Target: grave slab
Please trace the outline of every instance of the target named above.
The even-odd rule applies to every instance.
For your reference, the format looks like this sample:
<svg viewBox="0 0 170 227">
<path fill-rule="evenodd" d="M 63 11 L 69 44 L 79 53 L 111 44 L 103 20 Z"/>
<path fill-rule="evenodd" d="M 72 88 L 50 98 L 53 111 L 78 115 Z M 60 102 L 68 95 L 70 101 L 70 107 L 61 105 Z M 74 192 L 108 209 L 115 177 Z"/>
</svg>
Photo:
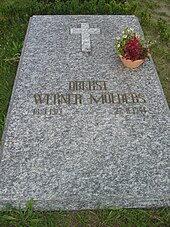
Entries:
<svg viewBox="0 0 170 227">
<path fill-rule="evenodd" d="M 104 207 L 114 206 L 119 207 L 158 207 L 170 205 L 170 113 L 152 58 L 148 59 L 143 65 L 136 69 L 128 69 L 123 66 L 115 50 L 115 37 L 119 35 L 126 26 L 135 28 L 136 32 L 142 32 L 138 19 L 134 16 L 120 15 L 67 15 L 46 16 L 33 16 L 30 20 L 20 61 L 9 107 L 4 135 L 2 139 L 3 145 L 0 155 L 1 162 L 0 167 L 0 205 L 1 209 L 7 203 L 23 205 L 33 197 L 35 209 L 46 210 L 55 210 L 59 209 L 68 210 L 94 209 L 99 206 Z"/>
</svg>

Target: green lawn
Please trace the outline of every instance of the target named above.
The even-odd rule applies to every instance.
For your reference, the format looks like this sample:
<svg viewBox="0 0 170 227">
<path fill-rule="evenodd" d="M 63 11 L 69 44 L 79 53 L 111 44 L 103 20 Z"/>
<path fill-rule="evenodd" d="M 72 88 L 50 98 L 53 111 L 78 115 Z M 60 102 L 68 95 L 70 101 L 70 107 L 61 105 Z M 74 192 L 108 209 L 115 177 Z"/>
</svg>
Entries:
<svg viewBox="0 0 170 227">
<path fill-rule="evenodd" d="M 160 79 L 164 92 L 166 98 L 169 105 L 170 107 L 170 1 L 168 0 L 164 0 L 160 1 L 158 0 L 144 0 L 142 1 L 138 0 L 138 9 L 136 12 L 137 16 L 141 17 L 142 27 L 143 28 L 145 35 L 146 39 L 153 40 L 157 42 L 153 49 L 152 50 L 152 56 L 154 60 Z"/>
<path fill-rule="evenodd" d="M 162 85 L 168 103 L 170 106 L 170 17 L 170 1 L 166 0 L 158 1 L 159 0 L 128 1 L 128 4 L 117 4 L 112 0 L 91 0 L 78 2 L 78 0 L 65 0 L 61 2 L 47 4 L 40 0 L 1 0 L 0 3 L 0 134 L 2 135 L 3 129 L 15 76 L 18 63 L 28 23 L 29 17 L 34 14 L 122 14 L 134 14 L 139 17 L 146 39 L 152 40 L 156 40 L 156 44 L 152 50 L 152 54 Z M 151 226 L 170 227 L 170 208 L 134 209 L 100 209 L 91 211 L 65 212 L 60 211 L 52 212 L 42 211 L 44 212 L 33 211 L 31 200 L 25 209 L 14 209 L 10 207 L 3 211 L 0 211 L 0 226 L 4 227 L 7 226 L 11 227 L 18 226 L 57 226 L 81 227 L 85 226 L 100 227 L 112 226 L 116 227 L 120 226 L 131 227 L 135 226 L 140 227 Z"/>
<path fill-rule="evenodd" d="M 166 208 L 153 209 L 110 209 L 106 209 L 90 210 L 73 212 L 67 211 L 55 211 L 51 212 L 43 211 L 33 211 L 32 201 L 30 201 L 25 209 L 15 209 L 8 207 L 5 211 L 1 211 L 0 223 L 0 227 L 13 227 L 17 226 L 26 227 L 153 227 L 151 226 L 160 227 L 170 227 L 170 209 Z"/>
</svg>

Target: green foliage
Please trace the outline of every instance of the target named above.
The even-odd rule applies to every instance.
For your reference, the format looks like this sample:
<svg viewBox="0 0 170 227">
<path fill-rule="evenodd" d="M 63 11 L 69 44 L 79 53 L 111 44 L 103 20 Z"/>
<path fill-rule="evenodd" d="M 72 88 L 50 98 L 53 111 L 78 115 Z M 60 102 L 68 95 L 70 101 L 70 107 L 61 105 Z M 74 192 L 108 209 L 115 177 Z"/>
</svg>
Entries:
<svg viewBox="0 0 170 227">
<path fill-rule="evenodd" d="M 65 211 L 42 211 L 40 214 L 40 219 L 42 220 L 42 224 L 41 221 L 37 227 L 67 227 L 71 226 L 70 223 L 71 212 Z M 77 220 L 74 220 L 74 224 L 75 222 Z M 36 210 L 35 213 L 37 212 Z M 74 226 L 73 224 L 72 226 Z"/>
<path fill-rule="evenodd" d="M 39 4 L 39 2 L 43 2 L 47 4 L 50 3 L 54 3 L 58 1 L 56 0 L 34 0 L 37 1 Z M 124 0 L 115 0 L 116 3 L 118 3 L 124 4 L 128 1 Z M 83 0 L 81 0 L 79 1 L 84 3 L 86 1 Z M 65 3 L 67 0 L 64 0 Z M 107 1 L 109 2 L 110 0 Z M 87 0 L 89 1 L 91 0 Z"/>
<path fill-rule="evenodd" d="M 21 51 L 25 34 L 29 19 L 32 15 L 57 14 L 61 15 L 68 14 L 134 14 L 137 5 L 135 1 L 128 3 L 124 2 L 126 1 L 104 0 L 59 0 L 51 2 L 52 1 L 36 0 L 5 0 L 0 3 L 0 45 L 4 47 L 0 51 L 0 113 L 0 135 L 1 137 L 4 125 L 5 117 L 7 111 L 13 84 L 15 77 L 16 69 L 18 64 Z"/>
<path fill-rule="evenodd" d="M 39 226 L 40 223 L 42 223 L 42 219 L 40 217 L 39 212 L 34 212 L 33 209 L 33 202 L 31 199 L 26 205 L 26 207 L 24 208 L 18 207 L 20 208 L 16 209 L 9 205 L 5 211 L 1 211 L 0 221 L 0 225 L 5 227 L 6 226 L 21 226 L 30 227 Z"/>
<path fill-rule="evenodd" d="M 163 19 L 154 19 L 152 9 L 155 9 L 153 0 L 136 1 L 130 0 L 126 3 L 122 0 L 55 0 L 51 1 L 37 0 L 1 0 L 0 3 L 0 133 L 2 133 L 6 114 L 15 77 L 17 67 L 29 19 L 33 14 L 120 14 L 136 14 L 139 18 L 146 36 L 151 40 L 157 39 L 157 43 L 151 52 L 157 67 L 167 100 L 170 104 L 170 53 L 168 47 L 170 27 Z M 60 211 L 51 212 L 45 211 L 34 211 L 33 208 L 32 201 L 30 201 L 25 208 L 21 208 L 15 209 L 10 206 L 6 210 L 0 211 L 0 227 L 14 227 L 19 226 L 23 227 L 27 226 L 42 227 L 65 227 L 69 226 L 80 227 L 86 226 L 97 227 L 110 227 L 114 226 L 137 227 L 148 227 L 152 226 L 169 227 L 170 219 L 170 209 L 129 209 L 99 209 L 91 211 L 68 212 Z M 169 0 L 164 0 L 165 4 L 169 4 Z"/>
<path fill-rule="evenodd" d="M 97 5 L 97 9 L 98 13 L 102 15 L 103 14 L 112 14 L 112 8 L 110 4 L 106 3 L 105 4 L 105 0 L 99 0 Z"/>
<path fill-rule="evenodd" d="M 140 15 L 140 21 L 141 25 L 146 26 L 148 26 L 150 24 L 151 18 L 151 13 L 148 11 L 141 11 L 139 17 Z"/>
<path fill-rule="evenodd" d="M 156 43 L 152 48 L 152 56 L 156 66 L 156 68 L 160 77 L 164 92 L 169 105 L 170 105 L 170 73 L 169 75 L 170 69 L 170 54 L 169 50 L 170 36 L 170 26 L 168 23 L 169 19 L 170 21 L 170 16 L 168 13 L 168 11 L 170 4 L 168 0 L 159 1 L 159 5 L 165 9 L 167 13 L 167 17 L 162 20 L 159 19 L 159 14 L 160 10 L 159 6 L 157 9 L 158 3 L 156 6 L 155 1 L 156 0 L 145 0 L 143 1 L 137 0 L 138 6 L 136 10 L 136 14 L 139 18 L 146 39 L 156 41 Z M 152 5 L 154 6 L 154 11 L 150 10 Z M 148 9 L 148 2 L 150 6 L 150 9 Z"/>
<path fill-rule="evenodd" d="M 10 98 L 15 77 L 17 67 L 19 60 L 20 55 L 22 48 L 24 38 L 28 22 L 28 19 L 25 18 L 21 19 L 18 16 L 13 19 L 9 17 L 5 17 L 0 19 L 0 73 L 0 135 L 1 137 L 4 125 L 5 117 L 8 107 L 8 105 Z"/>
<path fill-rule="evenodd" d="M 72 226 L 77 227 L 110 227 L 114 226 L 129 227 L 148 227 L 152 226 L 163 227 L 168 227 L 170 222 L 170 209 L 166 208 L 154 209 L 131 209 L 109 208 L 101 209 L 90 211 L 91 210 L 70 212 L 68 211 L 35 211 L 33 208 L 33 202 L 31 199 L 26 205 L 25 209 L 20 207 L 17 209 L 9 206 L 4 210 L 0 211 L 0 226 L 5 227 L 58 227 L 68 227 Z"/>
<path fill-rule="evenodd" d="M 116 49 L 117 53 L 121 55 L 127 59 L 134 61 L 134 60 L 145 59 L 149 56 L 150 52 L 150 48 L 154 43 L 153 41 L 153 43 L 149 41 L 145 41 L 141 35 L 135 32 L 134 28 L 128 28 L 128 27 L 124 29 L 122 37 L 117 36 L 116 39 Z"/>
<path fill-rule="evenodd" d="M 168 30 L 168 25 L 166 21 L 161 18 L 159 20 L 158 18 L 157 24 L 159 32 L 160 38 L 161 40 L 168 43 L 170 40 L 170 25 Z"/>
<path fill-rule="evenodd" d="M 50 14 L 50 15 L 57 14 L 112 14 L 133 14 L 135 11 L 137 5 L 136 5 L 135 1 L 130 4 L 123 1 L 118 2 L 114 0 L 108 0 L 110 1 L 104 0 L 86 0 L 82 2 L 81 0 L 72 0 L 49 2 L 39 1 L 27 0 L 27 2 L 17 2 L 9 4 L 3 4 L 0 11 L 2 15 L 6 16 L 6 15 L 10 16 L 11 21 L 15 18 L 20 17 L 20 19 L 24 19 L 24 18 L 28 20 L 29 17 L 33 15 Z"/>
</svg>

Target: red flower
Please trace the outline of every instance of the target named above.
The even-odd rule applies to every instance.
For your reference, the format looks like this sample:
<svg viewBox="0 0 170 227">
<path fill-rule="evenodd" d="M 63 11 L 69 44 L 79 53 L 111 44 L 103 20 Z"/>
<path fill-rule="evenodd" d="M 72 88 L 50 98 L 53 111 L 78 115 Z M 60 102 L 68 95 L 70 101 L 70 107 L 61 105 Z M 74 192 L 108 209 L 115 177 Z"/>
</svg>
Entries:
<svg viewBox="0 0 170 227">
<path fill-rule="evenodd" d="M 128 59 L 134 61 L 140 59 L 144 58 L 143 57 L 142 55 L 144 54 L 143 50 L 144 51 L 139 42 L 139 41 L 138 37 L 134 36 L 133 36 L 131 40 L 126 43 L 123 47 L 123 48 L 125 55 L 124 55 L 126 59 Z"/>
</svg>

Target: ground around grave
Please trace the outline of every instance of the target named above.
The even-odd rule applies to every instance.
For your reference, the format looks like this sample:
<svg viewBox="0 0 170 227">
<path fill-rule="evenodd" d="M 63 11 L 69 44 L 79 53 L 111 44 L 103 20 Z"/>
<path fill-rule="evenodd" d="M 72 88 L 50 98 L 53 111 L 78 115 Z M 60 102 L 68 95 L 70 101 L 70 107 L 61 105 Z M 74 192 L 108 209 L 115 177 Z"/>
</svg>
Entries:
<svg viewBox="0 0 170 227">
<path fill-rule="evenodd" d="M 76 226 L 88 226 L 95 227 L 99 226 L 103 227 L 110 226 L 158 226 L 163 227 L 170 226 L 170 208 L 148 209 L 118 209 L 112 208 L 110 209 L 90 211 L 70 212 L 34 212 L 31 201 L 25 210 L 20 209 L 16 210 L 10 207 L 9 207 L 4 211 L 0 211 L 0 226 Z M 0 122 L 1 134 L 4 126 L 4 122 L 15 76 L 16 70 L 29 17 L 31 13 L 31 7 L 30 1 L 26 1 L 30 7 L 27 8 L 29 14 L 23 17 L 22 12 L 22 1 L 10 0 L 2 0 L 0 4 L 0 9 L 3 9 L 2 4 L 14 4 L 13 10 L 17 12 L 13 18 L 6 7 L 6 11 L 1 12 L 0 17 L 0 28 L 1 40 L 0 61 Z M 156 39 L 157 44 L 153 49 L 153 56 L 160 78 L 169 106 L 170 104 L 170 62 L 169 39 L 168 39 L 170 32 L 170 4 L 169 0 L 157 1 L 159 0 L 145 0 L 141 2 L 138 0 L 138 6 L 135 14 L 141 18 L 141 22 L 146 38 Z M 16 2 L 21 2 L 17 4 Z"/>
<path fill-rule="evenodd" d="M 152 50 L 152 54 L 158 73 L 160 77 L 161 83 L 164 90 L 165 95 L 169 105 L 170 107 L 170 56 L 169 52 L 170 46 L 170 41 L 168 37 L 170 32 L 170 1 L 168 0 L 161 1 L 155 0 L 145 0 L 143 1 L 138 1 L 138 4 L 139 14 L 137 13 L 142 19 L 142 27 L 145 33 L 145 37 L 150 40 L 154 40 L 156 41 L 156 45 L 155 46 Z M 141 11 L 139 10 L 142 9 Z"/>
</svg>

